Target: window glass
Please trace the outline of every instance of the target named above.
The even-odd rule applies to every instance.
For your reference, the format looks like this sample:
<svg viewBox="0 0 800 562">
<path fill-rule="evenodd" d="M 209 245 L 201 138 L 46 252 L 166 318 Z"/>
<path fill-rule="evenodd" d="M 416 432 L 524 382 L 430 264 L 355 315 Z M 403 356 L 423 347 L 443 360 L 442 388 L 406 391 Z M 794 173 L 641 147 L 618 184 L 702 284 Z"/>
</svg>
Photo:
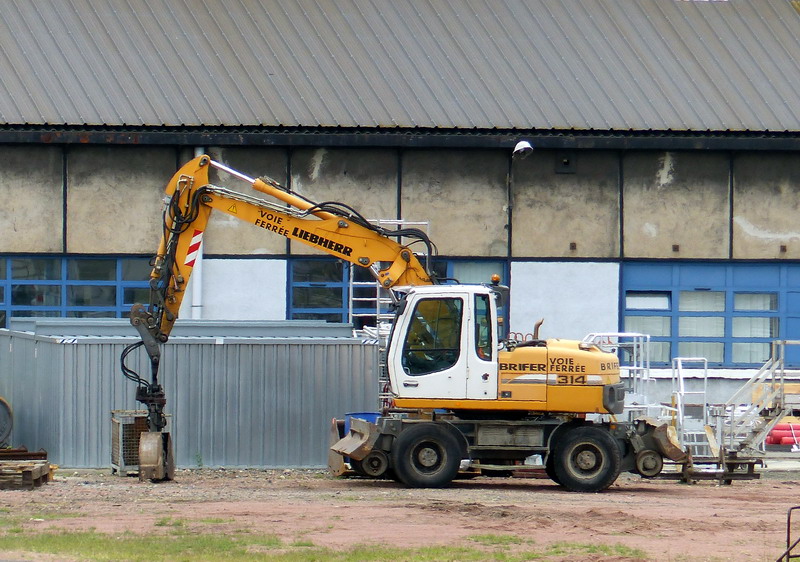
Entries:
<svg viewBox="0 0 800 562">
<path fill-rule="evenodd" d="M 342 308 L 344 305 L 343 288 L 329 287 L 294 287 L 292 295 L 292 306 L 295 308 Z"/>
<path fill-rule="evenodd" d="M 74 318 L 114 318 L 116 315 L 114 311 L 98 311 L 87 310 L 83 311 L 67 311 L 67 317 Z"/>
<path fill-rule="evenodd" d="M 351 265 L 353 274 L 353 280 L 356 282 L 376 282 L 375 278 L 371 272 L 369 268 L 353 265 Z M 382 265 L 380 267 L 381 269 L 386 266 Z M 388 267 L 388 264 L 385 265 Z"/>
<path fill-rule="evenodd" d="M 492 332 L 492 321 L 490 303 L 488 295 L 475 295 L 475 339 L 476 353 L 480 359 L 491 361 L 493 357 Z"/>
<path fill-rule="evenodd" d="M 452 264 L 453 277 L 463 284 L 473 283 L 475 284 L 486 283 L 490 283 L 492 275 L 497 274 L 503 277 L 503 264 L 499 262 L 483 261 L 453 261 Z"/>
<path fill-rule="evenodd" d="M 690 357 L 705 358 L 711 363 L 719 363 L 723 362 L 724 356 L 724 344 L 720 342 L 702 342 L 682 341 L 678 343 L 678 356 L 683 357 Z"/>
<path fill-rule="evenodd" d="M 710 362 L 727 366 L 746 367 L 762 364 L 772 351 L 771 340 L 800 340 L 800 274 L 800 264 L 711 263 L 677 262 L 669 266 L 662 262 L 638 262 L 623 264 L 621 281 L 624 293 L 623 330 L 651 334 L 654 348 L 656 342 L 670 342 L 672 358 L 682 355 L 707 358 Z M 786 366 L 800 367 L 800 350 L 791 346 L 786 349 Z M 653 352 L 653 363 L 660 363 L 657 353 Z"/>
<path fill-rule="evenodd" d="M 11 304 L 15 306 L 61 306 L 61 286 L 55 285 L 30 285 L 13 285 L 11 288 L 12 293 Z"/>
<path fill-rule="evenodd" d="M 627 316 L 625 319 L 625 331 L 656 336 L 671 336 L 671 321 L 670 317 L 662 316 Z"/>
<path fill-rule="evenodd" d="M 725 293 L 721 291 L 681 291 L 679 298 L 679 310 L 689 312 L 693 311 L 714 312 L 721 312 L 725 310 Z"/>
<path fill-rule="evenodd" d="M 61 260 L 56 258 L 15 258 L 11 260 L 11 271 L 12 279 L 27 280 L 61 280 Z"/>
<path fill-rule="evenodd" d="M 422 375 L 446 369 L 453 366 L 457 362 L 460 355 L 462 300 L 457 298 L 441 298 L 437 299 L 423 299 L 417 303 L 405 339 L 402 360 L 404 368 L 409 375 Z"/>
<path fill-rule="evenodd" d="M 147 259 L 121 259 L 122 276 L 122 280 L 127 281 L 148 281 L 152 268 L 152 267 Z"/>
<path fill-rule="evenodd" d="M 302 312 L 300 313 L 295 313 L 293 316 L 294 319 L 305 320 L 319 320 L 327 322 L 342 322 L 341 314 L 337 313 L 314 313 Z"/>
<path fill-rule="evenodd" d="M 61 313 L 56 310 L 14 310 L 12 314 L 13 317 L 37 317 L 35 318 L 44 317 L 60 317 Z"/>
<path fill-rule="evenodd" d="M 764 363 L 770 358 L 770 343 L 754 343 L 732 343 L 732 358 L 733 362 L 744 363 Z"/>
<path fill-rule="evenodd" d="M 73 259 L 67 261 L 67 279 L 72 280 L 111 281 L 116 280 L 116 260 L 108 259 Z"/>
<path fill-rule="evenodd" d="M 644 292 L 628 291 L 626 294 L 626 301 L 625 305 L 628 310 L 670 310 L 670 293 L 664 292 Z"/>
<path fill-rule="evenodd" d="M 53 258 L 8 256 L 0 258 L 0 327 L 6 327 L 10 317 L 128 317 L 132 302 L 149 302 L 148 280 L 150 269 L 147 258 Z M 126 302 L 118 302 L 117 296 L 121 284 Z M 118 267 L 123 271 L 124 283 L 118 283 Z M 76 306 L 84 310 L 75 311 Z"/>
<path fill-rule="evenodd" d="M 671 360 L 671 342 L 655 341 L 650 341 L 650 362 L 669 363 Z"/>
<path fill-rule="evenodd" d="M 67 306 L 81 306 L 104 307 L 115 306 L 116 302 L 116 288 L 113 286 L 91 286 L 69 285 L 66 287 L 67 293 Z"/>
<path fill-rule="evenodd" d="M 292 262 L 292 274 L 293 282 L 298 283 L 323 282 L 343 282 L 343 263 L 338 260 L 296 260 Z"/>
<path fill-rule="evenodd" d="M 778 296 L 774 293 L 734 293 L 734 309 L 738 311 L 777 311 L 778 307 Z"/>
<path fill-rule="evenodd" d="M 684 337 L 724 337 L 724 317 L 703 317 L 691 316 L 689 317 L 681 317 L 678 322 L 679 330 L 679 336 Z"/>
<path fill-rule="evenodd" d="M 125 305 L 131 305 L 137 303 L 148 303 L 150 298 L 150 292 L 148 288 L 125 288 L 123 292 L 123 300 Z"/>
<path fill-rule="evenodd" d="M 779 318 L 775 317 L 752 317 L 747 316 L 743 317 L 733 317 L 732 333 L 733 337 L 764 338 L 773 338 L 778 337 Z"/>
</svg>

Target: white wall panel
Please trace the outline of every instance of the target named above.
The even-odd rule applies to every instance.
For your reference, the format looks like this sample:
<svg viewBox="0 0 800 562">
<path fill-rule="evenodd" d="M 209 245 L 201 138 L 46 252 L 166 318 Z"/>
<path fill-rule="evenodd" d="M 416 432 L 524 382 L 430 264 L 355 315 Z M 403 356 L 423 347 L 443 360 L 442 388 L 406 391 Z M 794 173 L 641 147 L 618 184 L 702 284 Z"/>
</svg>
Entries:
<svg viewBox="0 0 800 562">
<path fill-rule="evenodd" d="M 194 318 L 220 320 L 282 320 L 286 318 L 287 272 L 286 259 L 212 259 L 204 258 L 202 268 L 202 309 L 199 317 L 191 311 L 192 297 L 196 277 L 191 278 L 180 311 L 180 318 Z"/>
<path fill-rule="evenodd" d="M 542 338 L 580 339 L 590 332 L 601 332 L 618 331 L 619 265 L 615 263 L 577 262 L 517 262 L 511 264 L 511 303 L 510 330 L 518 332 L 529 333 L 533 331 L 535 322 L 542 317 L 545 321 L 539 333 Z"/>
</svg>

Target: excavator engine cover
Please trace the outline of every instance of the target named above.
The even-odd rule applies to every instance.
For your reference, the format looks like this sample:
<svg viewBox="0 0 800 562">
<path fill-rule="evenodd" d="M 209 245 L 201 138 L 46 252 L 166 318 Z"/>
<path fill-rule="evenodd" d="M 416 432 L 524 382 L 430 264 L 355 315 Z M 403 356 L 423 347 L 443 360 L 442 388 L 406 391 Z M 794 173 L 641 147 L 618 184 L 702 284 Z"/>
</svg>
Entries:
<svg viewBox="0 0 800 562">
<path fill-rule="evenodd" d="M 170 432 L 141 432 L 139 446 L 139 480 L 164 481 L 174 479 L 175 471 L 174 457 Z"/>
</svg>

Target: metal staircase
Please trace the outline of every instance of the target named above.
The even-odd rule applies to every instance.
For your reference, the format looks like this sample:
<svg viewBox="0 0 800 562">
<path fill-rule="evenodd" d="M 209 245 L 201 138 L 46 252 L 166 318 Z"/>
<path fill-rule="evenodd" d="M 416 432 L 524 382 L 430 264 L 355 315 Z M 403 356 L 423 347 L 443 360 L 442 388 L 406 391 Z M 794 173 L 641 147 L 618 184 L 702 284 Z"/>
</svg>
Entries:
<svg viewBox="0 0 800 562">
<path fill-rule="evenodd" d="M 624 416 L 628 422 L 640 417 L 660 417 L 663 409 L 662 405 L 650 402 L 655 382 L 650 373 L 650 336 L 645 334 L 626 332 L 603 332 L 589 334 L 583 338 L 581 345 L 593 345 L 607 352 L 616 353 L 620 362 L 620 374 L 626 385 L 625 408 Z"/>
<path fill-rule="evenodd" d="M 714 434 L 709 425 L 709 407 L 707 396 L 708 363 L 706 358 L 680 357 L 672 359 L 672 408 L 674 408 L 673 420 L 681 448 L 688 451 L 695 460 L 706 458 L 717 458 L 719 451 Z M 702 390 L 687 390 L 687 367 L 693 364 L 697 366 L 690 371 L 702 369 L 701 373 Z"/>
<path fill-rule="evenodd" d="M 724 403 L 711 404 L 708 400 L 708 363 L 706 358 L 680 357 L 672 360 L 671 402 L 667 404 L 652 402 L 654 380 L 650 377 L 649 336 L 635 333 L 594 333 L 586 336 L 581 342 L 586 345 L 595 345 L 620 357 L 620 372 L 628 387 L 626 398 L 626 416 L 630 420 L 640 417 L 649 417 L 668 422 L 674 426 L 681 448 L 689 453 L 686 463 L 680 463 L 678 472 L 664 473 L 664 477 L 677 477 L 687 481 L 702 479 L 718 479 L 720 483 L 730 484 L 733 479 L 759 478 L 753 467 L 762 463 L 764 456 L 764 442 L 771 429 L 788 413 L 800 413 L 800 395 L 787 397 L 784 391 L 784 369 L 786 346 L 800 345 L 800 341 L 773 341 L 771 358 L 738 390 Z"/>
<path fill-rule="evenodd" d="M 800 345 L 800 341 L 782 340 L 773 342 L 771 357 L 729 400 L 713 413 L 718 418 L 717 435 L 720 442 L 730 452 L 738 456 L 758 454 L 764 451 L 763 444 L 768 434 L 779 421 L 792 410 L 791 405 L 787 404 L 784 385 L 785 381 L 785 353 L 787 345 Z"/>
</svg>

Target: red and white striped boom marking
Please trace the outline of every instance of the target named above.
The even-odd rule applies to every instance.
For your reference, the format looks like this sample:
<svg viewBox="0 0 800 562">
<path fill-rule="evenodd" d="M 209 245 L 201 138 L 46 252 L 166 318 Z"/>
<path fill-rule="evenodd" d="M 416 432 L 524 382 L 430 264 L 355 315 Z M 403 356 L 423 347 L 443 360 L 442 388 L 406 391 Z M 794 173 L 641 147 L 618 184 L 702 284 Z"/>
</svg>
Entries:
<svg viewBox="0 0 800 562">
<path fill-rule="evenodd" d="M 203 231 L 199 230 L 195 230 L 192 237 L 189 247 L 185 262 L 185 265 L 193 267 L 198 256 L 202 240 Z"/>
</svg>

